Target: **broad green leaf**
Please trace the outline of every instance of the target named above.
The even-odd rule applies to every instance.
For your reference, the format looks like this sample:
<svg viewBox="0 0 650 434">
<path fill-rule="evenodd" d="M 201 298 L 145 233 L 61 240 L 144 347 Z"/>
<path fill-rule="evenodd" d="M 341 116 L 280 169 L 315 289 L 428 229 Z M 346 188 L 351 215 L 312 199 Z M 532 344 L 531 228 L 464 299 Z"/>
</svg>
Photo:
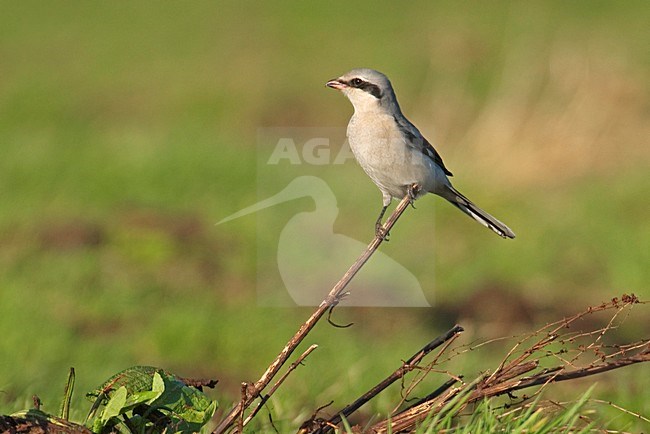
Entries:
<svg viewBox="0 0 650 434">
<path fill-rule="evenodd" d="M 93 426 L 94 432 L 100 432 L 111 418 L 125 413 L 129 416 L 132 428 L 136 422 L 143 432 L 151 429 L 157 433 L 160 428 L 154 428 L 152 419 L 147 416 L 148 411 L 142 415 L 131 414 L 132 410 L 140 405 L 150 406 L 152 410 L 158 410 L 169 418 L 168 425 L 162 428 L 165 432 L 192 433 L 197 432 L 210 420 L 217 408 L 217 402 L 211 400 L 198 389 L 188 386 L 177 377 L 158 368 L 147 366 L 137 366 L 127 369 L 111 377 L 98 388 L 86 396 L 99 398 L 106 406 L 99 419 L 95 419 Z"/>
<path fill-rule="evenodd" d="M 92 398 L 100 396 L 103 393 L 110 397 L 114 391 L 123 386 L 126 388 L 129 393 L 152 390 L 152 382 L 155 373 L 164 371 L 158 368 L 150 366 L 135 366 L 124 370 L 114 375 L 107 380 L 95 390 L 87 394 L 87 397 Z"/>
<path fill-rule="evenodd" d="M 170 416 L 174 421 L 173 425 L 177 432 L 189 433 L 199 431 L 202 426 L 210 420 L 217 407 L 217 403 L 211 400 L 204 394 L 198 390 L 186 385 L 174 377 L 169 375 L 164 375 L 165 391 L 152 405 L 160 409 L 167 409 L 171 412 Z"/>
<path fill-rule="evenodd" d="M 124 407 L 125 409 L 129 410 L 136 406 L 140 404 L 149 404 L 156 400 L 162 393 L 155 391 L 142 391 L 144 392 L 139 392 L 128 394 Z"/>
<path fill-rule="evenodd" d="M 165 384 L 163 379 L 159 372 L 156 372 L 153 377 L 153 380 L 151 390 L 157 392 L 161 394 L 164 392 L 165 388 Z"/>
<path fill-rule="evenodd" d="M 127 391 L 126 387 L 122 386 L 114 392 L 111 398 L 106 405 L 105 409 L 102 413 L 101 420 L 104 424 L 113 417 L 120 415 L 123 411 L 124 407 L 126 403 L 127 395 Z"/>
</svg>

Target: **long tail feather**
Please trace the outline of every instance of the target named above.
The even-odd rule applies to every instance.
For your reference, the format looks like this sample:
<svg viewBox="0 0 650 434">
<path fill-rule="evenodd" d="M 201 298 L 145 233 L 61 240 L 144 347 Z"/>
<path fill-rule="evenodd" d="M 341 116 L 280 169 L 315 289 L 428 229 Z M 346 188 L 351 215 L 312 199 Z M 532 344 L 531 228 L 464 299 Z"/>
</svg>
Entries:
<svg viewBox="0 0 650 434">
<path fill-rule="evenodd" d="M 515 238 L 515 234 L 508 226 L 477 206 L 466 197 L 452 187 L 449 188 L 453 194 L 453 198 L 447 198 L 450 202 L 462 211 L 483 225 L 496 233 L 503 238 Z"/>
</svg>

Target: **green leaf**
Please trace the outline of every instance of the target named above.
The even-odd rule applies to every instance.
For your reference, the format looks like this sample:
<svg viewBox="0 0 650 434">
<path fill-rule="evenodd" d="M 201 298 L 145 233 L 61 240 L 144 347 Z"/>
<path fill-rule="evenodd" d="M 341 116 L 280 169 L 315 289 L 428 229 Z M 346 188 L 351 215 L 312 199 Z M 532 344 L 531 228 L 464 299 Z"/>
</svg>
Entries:
<svg viewBox="0 0 650 434">
<path fill-rule="evenodd" d="M 103 412 L 102 411 L 101 422 L 104 424 L 113 417 L 120 415 L 122 413 L 126 403 L 127 397 L 127 391 L 126 387 L 122 386 L 114 392 L 111 398 L 106 405 Z"/>
<path fill-rule="evenodd" d="M 197 432 L 210 420 L 217 408 L 217 402 L 211 400 L 204 394 L 196 388 L 188 386 L 177 377 L 158 368 L 147 366 L 137 366 L 127 369 L 111 377 L 95 390 L 86 396 L 95 397 L 106 406 L 99 419 L 95 419 L 93 425 L 93 431 L 100 432 L 113 417 L 127 413 L 132 427 L 136 424 L 143 430 L 153 428 L 153 432 L 164 432 L 192 433 Z M 156 422 L 150 415 L 156 414 L 154 411 L 165 414 L 167 421 L 166 426 L 154 428 Z M 145 406 L 144 414 L 140 411 L 133 415 L 132 411 L 139 406 Z"/>
<path fill-rule="evenodd" d="M 158 398 L 161 394 L 160 392 L 152 391 L 145 391 L 143 392 L 138 392 L 126 395 L 128 396 L 124 405 L 124 409 L 128 411 L 132 409 L 136 406 L 142 404 L 150 404 Z"/>
<path fill-rule="evenodd" d="M 157 392 L 161 394 L 164 392 L 165 388 L 165 384 L 163 379 L 161 375 L 157 372 L 156 372 L 153 377 L 152 385 L 151 390 Z"/>
<path fill-rule="evenodd" d="M 158 368 L 150 366 L 135 366 L 124 370 L 114 375 L 93 391 L 85 395 L 91 399 L 98 397 L 103 393 L 110 397 L 114 391 L 123 386 L 131 393 L 152 390 L 152 383 L 155 372 L 165 372 Z"/>
<path fill-rule="evenodd" d="M 186 385 L 175 377 L 170 375 L 163 374 L 163 378 L 165 387 L 165 392 L 151 405 L 160 409 L 166 409 L 171 412 L 172 424 L 178 433 L 189 433 L 196 432 L 211 419 L 217 407 L 216 401 L 212 401 L 204 394 L 198 390 Z"/>
</svg>

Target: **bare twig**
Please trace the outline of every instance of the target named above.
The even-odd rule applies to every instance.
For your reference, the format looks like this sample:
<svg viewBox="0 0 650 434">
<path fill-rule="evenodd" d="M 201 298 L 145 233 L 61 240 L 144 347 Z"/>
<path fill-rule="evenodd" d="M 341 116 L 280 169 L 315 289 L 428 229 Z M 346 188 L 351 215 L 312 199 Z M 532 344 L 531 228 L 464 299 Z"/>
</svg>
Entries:
<svg viewBox="0 0 650 434">
<path fill-rule="evenodd" d="M 535 386 L 545 386 L 549 384 L 598 374 L 642 362 L 650 362 L 650 340 L 644 339 L 629 344 L 615 345 L 603 345 L 602 338 L 608 331 L 616 328 L 614 321 L 625 308 L 641 302 L 633 296 L 623 296 L 622 303 L 616 299 L 596 307 L 591 307 L 581 313 L 560 321 L 549 324 L 536 332 L 518 341 L 495 371 L 480 377 L 471 384 L 463 384 L 450 390 L 451 384 L 446 384 L 447 388 L 433 394 L 430 399 L 422 400 L 387 420 L 375 424 L 368 432 L 383 433 L 390 429 L 394 432 L 411 429 L 432 415 L 447 411 L 459 412 L 467 405 L 484 399 L 513 392 Z M 574 322 L 588 314 L 609 309 L 617 309 L 606 327 L 589 332 L 559 334 L 562 328 L 567 328 Z M 550 351 L 547 347 L 557 342 L 562 345 L 569 343 L 576 345 L 578 338 L 592 338 L 591 343 L 572 349 L 563 348 L 558 351 Z M 538 370 L 540 359 L 555 355 L 562 365 Z M 575 363 L 580 355 L 592 351 L 598 356 L 596 360 L 581 366 Z M 569 360 L 558 356 L 561 352 L 576 351 L 579 355 Z M 520 349 L 524 344 L 539 334 L 543 334 L 530 348 Z M 449 403 L 457 402 L 459 397 L 463 398 L 461 405 Z M 536 370 L 531 376 L 527 374 Z"/>
<path fill-rule="evenodd" d="M 280 378 L 271 388 L 268 393 L 264 395 L 251 413 L 246 419 L 243 423 L 243 426 L 246 426 L 256 415 L 259 411 L 286 379 L 290 374 L 294 370 L 300 365 L 301 365 L 305 358 L 319 346 L 314 343 L 294 362 L 290 365 L 288 369 Z"/>
<path fill-rule="evenodd" d="M 430 401 L 439 396 L 459 381 L 461 380 L 460 376 L 455 378 L 451 378 L 436 389 L 428 395 L 409 406 L 403 411 L 405 411 L 417 406 L 425 402 Z"/>
<path fill-rule="evenodd" d="M 575 379 L 589 376 L 605 372 L 638 363 L 650 361 L 650 347 L 641 353 L 597 366 L 592 366 L 565 372 L 561 370 L 557 372 L 548 373 L 544 373 L 521 379 L 517 379 L 506 383 L 501 383 L 492 387 L 483 389 L 477 392 L 469 399 L 472 401 L 486 397 L 498 395 L 538 385 Z"/>
<path fill-rule="evenodd" d="M 598 331 L 598 337 L 596 340 L 597 343 L 605 333 L 613 328 L 613 321 L 626 306 L 630 306 L 639 302 L 637 296 L 624 294 L 620 302 L 617 297 L 608 302 L 597 306 L 588 308 L 584 311 L 570 317 L 546 325 L 537 331 L 520 340 L 509 352 L 500 365 L 485 382 L 485 384 L 491 384 L 495 378 L 504 374 L 520 365 L 527 359 L 552 342 L 557 340 L 562 329 L 569 328 L 573 323 L 586 316 L 601 311 L 612 309 L 617 309 L 617 311 L 610 320 L 606 327 Z M 545 335 L 513 360 L 509 361 L 510 357 L 528 340 L 533 337 L 545 332 Z M 593 348 L 593 342 L 589 347 Z M 578 337 L 573 336 L 572 340 Z M 577 336 L 582 336 L 585 334 L 581 334 Z"/>
<path fill-rule="evenodd" d="M 275 376 L 298 346 L 328 310 L 339 303 L 342 294 L 351 280 L 375 252 L 384 240 L 384 236 L 377 234 L 366 249 L 332 289 L 318 307 L 293 336 L 263 374 L 258 381 L 248 387 L 248 392 L 242 398 L 218 425 L 214 430 L 212 434 L 221 434 L 231 429 L 233 424 L 262 392 Z M 412 185 L 407 194 L 401 201 L 382 227 L 383 234 L 387 234 L 412 201 L 415 192 L 420 188 L 416 185 Z"/>
<path fill-rule="evenodd" d="M 380 393 L 393 383 L 401 378 L 416 367 L 419 362 L 431 351 L 453 338 L 463 331 L 462 326 L 456 325 L 444 334 L 431 341 L 406 361 L 395 371 L 382 381 L 352 403 L 345 407 L 327 421 L 327 425 L 322 429 L 316 431 L 316 433 L 324 433 L 331 432 L 332 428 L 342 421 L 344 417 L 346 418 Z"/>
<path fill-rule="evenodd" d="M 608 405 L 622 412 L 637 418 L 645 422 L 650 423 L 650 418 L 645 417 L 639 413 L 636 413 L 626 409 L 609 401 L 606 401 L 598 399 L 590 399 L 589 401 L 591 402 Z"/>
<path fill-rule="evenodd" d="M 239 433 L 243 433 L 244 420 L 244 414 L 242 411 L 237 418 L 238 424 L 238 431 Z M 248 384 L 244 381 L 241 386 L 241 390 L 242 400 L 246 399 L 247 393 Z"/>
<path fill-rule="evenodd" d="M 445 406 L 450 402 L 455 401 L 466 402 L 468 393 L 484 378 L 480 377 L 470 384 L 463 384 L 457 387 L 449 388 L 442 394 L 431 400 L 423 402 L 398 414 L 393 416 L 388 420 L 381 421 L 372 427 L 368 432 L 376 433 L 397 432 L 401 432 L 410 428 L 422 421 L 431 415 L 439 412 L 452 411 Z"/>
<path fill-rule="evenodd" d="M 448 340 L 441 349 L 433 360 L 429 362 L 427 366 L 421 369 L 421 372 L 412 380 L 410 385 L 401 392 L 402 398 L 391 413 L 394 414 L 404 403 L 415 388 L 432 372 L 447 373 L 454 381 L 460 381 L 460 378 L 447 371 L 441 371 L 434 369 L 437 366 L 441 356 L 446 352 L 459 335 L 457 333 L 453 338 Z M 445 392 L 442 389 L 440 393 Z M 449 387 L 451 387 L 452 383 Z"/>
</svg>

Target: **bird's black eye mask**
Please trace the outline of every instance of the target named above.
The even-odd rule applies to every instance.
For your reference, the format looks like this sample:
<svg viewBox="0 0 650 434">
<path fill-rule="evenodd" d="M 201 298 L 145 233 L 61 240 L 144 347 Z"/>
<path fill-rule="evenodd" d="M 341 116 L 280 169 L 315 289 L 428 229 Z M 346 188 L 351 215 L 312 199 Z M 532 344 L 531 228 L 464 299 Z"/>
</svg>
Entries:
<svg viewBox="0 0 650 434">
<path fill-rule="evenodd" d="M 358 88 L 372 95 L 377 99 L 381 99 L 383 95 L 379 87 L 376 85 L 358 78 L 352 78 L 347 84 L 351 87 Z"/>
</svg>

